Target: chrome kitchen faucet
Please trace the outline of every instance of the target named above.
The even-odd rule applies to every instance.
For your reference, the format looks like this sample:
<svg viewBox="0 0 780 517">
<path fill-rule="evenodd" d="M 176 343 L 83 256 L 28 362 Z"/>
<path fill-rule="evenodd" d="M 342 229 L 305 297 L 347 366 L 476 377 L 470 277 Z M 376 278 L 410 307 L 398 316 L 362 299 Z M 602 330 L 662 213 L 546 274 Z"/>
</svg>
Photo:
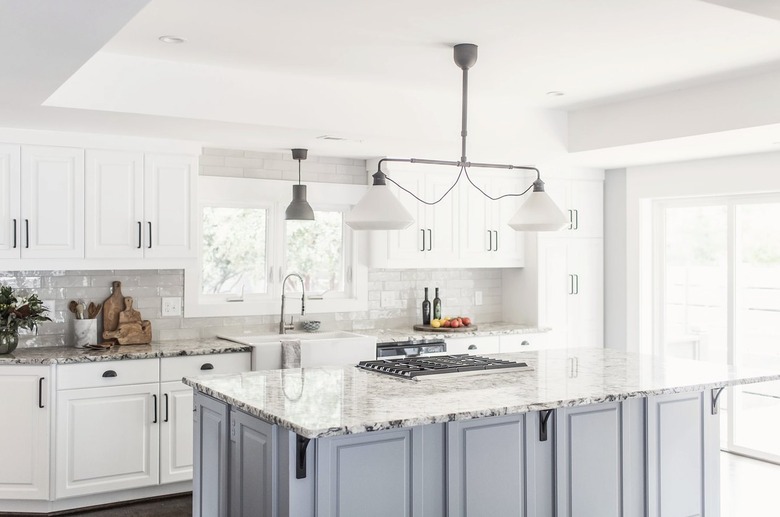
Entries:
<svg viewBox="0 0 780 517">
<path fill-rule="evenodd" d="M 298 273 L 291 273 L 285 277 L 282 283 L 281 306 L 281 312 L 279 328 L 279 334 L 286 334 L 286 331 L 294 329 L 294 326 L 292 322 L 292 315 L 290 324 L 285 324 L 284 317 L 285 319 L 285 287 L 288 279 L 293 276 L 298 278 L 300 280 L 302 288 L 301 307 L 301 315 L 305 315 L 305 287 L 303 278 Z"/>
</svg>

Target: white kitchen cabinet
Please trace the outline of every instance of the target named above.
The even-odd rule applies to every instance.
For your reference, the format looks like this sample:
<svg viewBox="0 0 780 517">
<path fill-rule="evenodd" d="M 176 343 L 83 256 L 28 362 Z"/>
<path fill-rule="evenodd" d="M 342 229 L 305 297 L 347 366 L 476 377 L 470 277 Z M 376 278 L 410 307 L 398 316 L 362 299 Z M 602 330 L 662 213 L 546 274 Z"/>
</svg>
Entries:
<svg viewBox="0 0 780 517">
<path fill-rule="evenodd" d="M 566 239 L 539 237 L 538 246 L 538 281 L 539 325 L 552 328 L 550 341 L 553 347 L 558 347 L 562 344 L 570 348 L 593 347 L 603 347 L 603 239 Z"/>
<path fill-rule="evenodd" d="M 86 214 L 86 257 L 91 258 L 131 258 L 152 257 L 156 258 L 191 257 L 194 253 L 194 215 L 196 176 L 196 165 L 193 157 L 174 155 L 145 155 L 141 152 L 88 150 L 86 154 L 87 197 Z"/>
<path fill-rule="evenodd" d="M 20 254 L 21 258 L 80 258 L 84 256 L 84 153 L 82 149 L 53 147 L 23 146 L 21 152 L 21 187 Z"/>
<path fill-rule="evenodd" d="M 603 237 L 603 172 L 599 175 L 591 175 L 584 178 L 545 179 L 545 187 L 546 191 L 561 209 L 569 217 L 569 225 L 562 232 L 568 237 L 580 237 L 599 238 Z"/>
<path fill-rule="evenodd" d="M 159 400 L 159 359 L 133 360 L 70 364 L 57 366 L 57 383 L 55 460 L 56 498 L 63 498 L 158 485 L 160 476 L 159 447 L 161 414 Z"/>
<path fill-rule="evenodd" d="M 20 238 L 21 200 L 20 194 L 21 182 L 20 147 L 13 145 L 0 145 L 0 258 L 19 258 L 21 242 Z"/>
<path fill-rule="evenodd" d="M 32 366 L 13 365 L 0 367 L 0 391 L 3 395 L 0 399 L 0 413 L 3 417 L 0 426 L 0 433 L 6 438 L 6 442 L 0 450 L 0 499 L 45 500 L 49 498 L 50 426 L 51 403 L 49 395 L 51 368 L 46 366 Z"/>
<path fill-rule="evenodd" d="M 389 187 L 414 217 L 415 221 L 412 226 L 404 230 L 378 231 L 371 232 L 370 266 L 376 267 L 417 268 L 429 263 L 431 267 L 521 267 L 524 261 L 524 235 L 510 228 L 507 223 L 519 206 L 520 198 L 509 197 L 498 201 L 492 201 L 485 197 L 462 177 L 460 184 L 435 205 L 426 205 L 389 182 Z M 425 201 L 433 202 L 439 199 L 449 190 L 458 175 L 455 168 L 411 166 L 391 163 L 383 165 L 383 170 L 393 179 Z M 472 178 L 481 188 L 494 197 L 510 192 L 520 192 L 531 183 L 524 173 L 495 174 L 476 171 L 471 173 Z"/>
<path fill-rule="evenodd" d="M 56 480 L 56 497 L 60 498 L 156 485 L 159 481 L 159 425 L 160 419 L 158 403 L 159 383 L 149 383 L 58 391 L 57 399 Z"/>
<path fill-rule="evenodd" d="M 500 343 L 499 336 L 483 336 L 477 337 L 471 336 L 467 337 L 449 336 L 445 339 L 448 354 L 462 354 L 477 355 L 498 353 L 500 350 Z"/>
<path fill-rule="evenodd" d="M 146 154 L 144 161 L 144 210 L 146 237 L 144 245 L 144 256 L 157 258 L 182 257 L 195 257 L 197 252 L 195 242 L 196 200 L 197 162 L 192 156 Z"/>
<path fill-rule="evenodd" d="M 210 374 L 240 373 L 251 370 L 251 352 L 160 358 L 160 484 L 192 480 L 193 474 L 193 390 L 181 382 L 182 377 Z"/>
<path fill-rule="evenodd" d="M 417 267 L 428 262 L 430 267 L 443 267 L 456 264 L 459 254 L 459 204 L 457 195 L 452 192 L 436 205 L 426 205 L 389 182 L 389 187 L 414 217 L 415 221 L 408 229 L 377 232 L 371 232 L 371 263 L 376 267 Z M 394 180 L 419 197 L 427 201 L 434 201 L 440 198 L 454 182 L 455 176 L 437 171 L 425 173 L 397 170 L 388 174 Z"/>
<path fill-rule="evenodd" d="M 460 256 L 462 267 L 521 267 L 524 263 L 524 234 L 509 227 L 508 223 L 520 205 L 520 197 L 508 197 L 495 201 L 488 199 L 467 181 L 459 185 L 461 215 L 459 224 Z M 490 174 L 470 172 L 471 179 L 482 189 L 494 198 L 507 193 L 521 193 L 530 183 L 525 174 L 505 172 L 501 174 Z"/>
<path fill-rule="evenodd" d="M 144 253 L 143 175 L 144 153 L 123 151 L 86 150 L 86 204 L 85 211 L 86 233 L 85 251 L 87 258 L 142 258 Z"/>
</svg>

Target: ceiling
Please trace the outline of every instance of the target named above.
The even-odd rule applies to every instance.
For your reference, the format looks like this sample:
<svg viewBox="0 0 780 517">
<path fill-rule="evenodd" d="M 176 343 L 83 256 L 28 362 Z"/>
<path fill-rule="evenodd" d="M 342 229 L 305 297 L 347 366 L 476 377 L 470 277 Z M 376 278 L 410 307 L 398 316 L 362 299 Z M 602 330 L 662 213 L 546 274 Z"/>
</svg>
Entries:
<svg viewBox="0 0 780 517">
<path fill-rule="evenodd" d="M 360 157 L 391 155 L 455 159 L 459 156 L 460 110 L 460 70 L 453 64 L 451 45 L 462 42 L 478 43 L 480 57 L 470 74 L 469 157 L 478 161 L 538 162 L 561 161 L 603 167 L 664 160 L 666 147 L 670 160 L 724 152 L 722 133 L 708 152 L 706 144 L 689 146 L 680 137 L 700 137 L 708 131 L 697 127 L 697 135 L 654 135 L 654 142 L 600 142 L 599 147 L 569 152 L 569 114 L 629 102 L 726 81 L 737 81 L 780 71 L 780 12 L 771 2 L 755 0 L 548 0 L 544 2 L 529 0 L 397 0 L 385 3 L 350 0 L 271 2 L 240 0 L 69 0 L 67 9 L 46 0 L 4 0 L 1 19 L 14 21 L 0 31 L 1 58 L 6 72 L 0 80 L 0 120 L 12 127 L 123 134 L 191 140 L 212 146 L 264 149 L 310 148 L 313 153 Z M 730 130 L 751 129 L 750 136 L 726 138 L 728 153 L 770 149 L 780 132 L 768 123 L 758 145 L 755 128 L 740 128 L 736 121 Z M 173 46 L 159 41 L 159 35 L 179 35 L 187 42 Z"/>
</svg>

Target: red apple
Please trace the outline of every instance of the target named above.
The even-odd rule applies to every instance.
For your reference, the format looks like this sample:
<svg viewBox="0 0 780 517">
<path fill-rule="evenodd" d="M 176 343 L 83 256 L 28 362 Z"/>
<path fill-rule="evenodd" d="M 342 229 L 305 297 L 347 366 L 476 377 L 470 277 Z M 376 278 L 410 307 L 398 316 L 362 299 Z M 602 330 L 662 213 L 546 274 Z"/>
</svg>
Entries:
<svg viewBox="0 0 780 517">
<path fill-rule="evenodd" d="M 470 326 L 471 324 L 471 319 L 468 317 L 463 317 L 462 320 L 463 325 L 466 326 Z"/>
<path fill-rule="evenodd" d="M 457 328 L 461 326 L 459 320 L 455 319 L 450 322 L 452 328 Z"/>
<path fill-rule="evenodd" d="M 447 320 L 443 321 L 441 326 L 444 327 L 450 327 L 452 322 L 450 321 L 452 320 Z"/>
</svg>

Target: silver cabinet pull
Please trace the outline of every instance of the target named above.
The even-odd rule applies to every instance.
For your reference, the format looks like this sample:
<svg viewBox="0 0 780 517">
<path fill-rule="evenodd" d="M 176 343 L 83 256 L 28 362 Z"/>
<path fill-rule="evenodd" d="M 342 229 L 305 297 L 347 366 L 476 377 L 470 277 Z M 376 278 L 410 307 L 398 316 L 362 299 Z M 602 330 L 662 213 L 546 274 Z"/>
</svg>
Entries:
<svg viewBox="0 0 780 517">
<path fill-rule="evenodd" d="M 492 251 L 498 251 L 499 249 L 499 232 L 496 230 L 494 230 L 495 234 L 495 249 Z"/>
<path fill-rule="evenodd" d="M 427 251 L 432 251 L 432 230 L 430 229 L 428 229 L 428 247 Z"/>
<path fill-rule="evenodd" d="M 148 235 L 149 239 L 147 248 L 150 249 L 152 248 L 152 224 L 149 220 L 149 222 L 147 222 L 148 226 Z"/>
<path fill-rule="evenodd" d="M 573 210 L 574 214 L 574 230 L 578 230 L 579 226 L 579 220 L 578 213 L 578 209 L 575 209 Z"/>
<path fill-rule="evenodd" d="M 493 251 L 493 235 L 491 230 L 487 230 L 487 231 L 489 238 L 489 244 L 488 251 Z"/>
<path fill-rule="evenodd" d="M 421 229 L 422 237 L 422 247 L 420 251 L 422 252 L 426 251 L 425 242 L 425 229 Z"/>
<path fill-rule="evenodd" d="M 13 227 L 13 249 L 17 248 L 17 219 L 12 219 Z"/>
</svg>

